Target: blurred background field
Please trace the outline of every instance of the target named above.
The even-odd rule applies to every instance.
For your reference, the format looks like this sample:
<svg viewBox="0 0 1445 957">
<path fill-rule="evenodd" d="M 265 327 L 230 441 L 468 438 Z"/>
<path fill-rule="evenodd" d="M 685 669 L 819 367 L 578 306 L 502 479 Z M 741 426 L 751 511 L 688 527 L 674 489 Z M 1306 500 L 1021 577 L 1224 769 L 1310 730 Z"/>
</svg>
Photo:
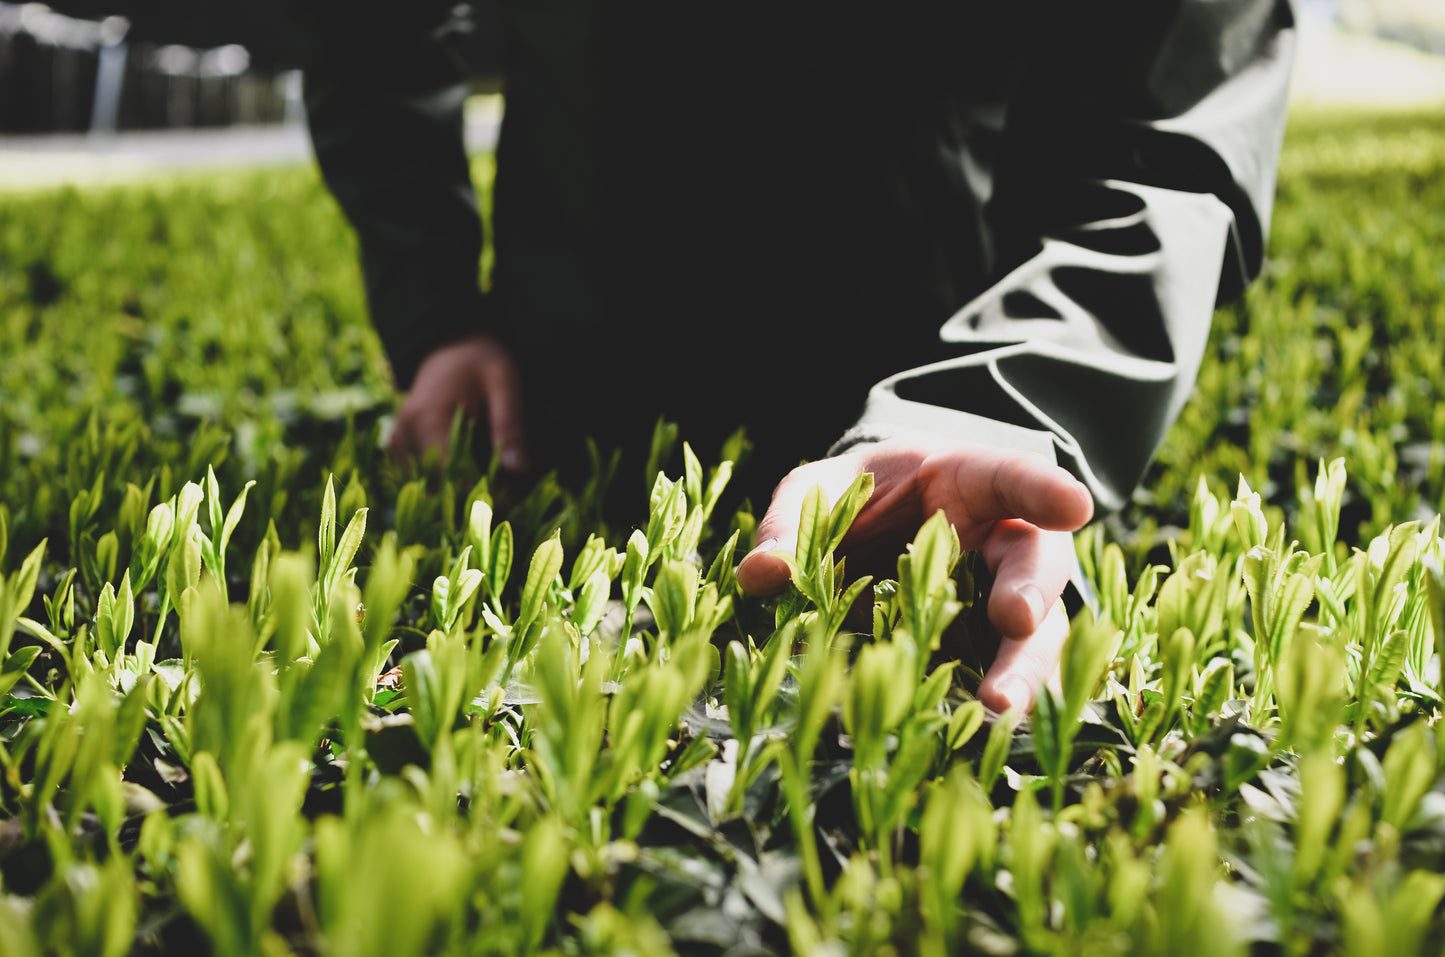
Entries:
<svg viewBox="0 0 1445 957">
<path fill-rule="evenodd" d="M 311 167 L 211 173 L 98 190 L 52 189 L 7 195 L 0 230 L 0 481 L 26 541 L 55 531 L 47 497 L 68 503 L 67 450 L 91 420 L 142 435 L 133 467 L 142 475 L 163 462 L 199 468 L 197 431 L 226 449 L 232 487 L 269 469 L 302 469 L 309 485 L 333 457 L 322 437 L 343 435 L 348 416 L 366 426 L 379 424 L 393 398 L 379 346 L 367 325 L 351 235 Z M 1346 516 L 1369 530 L 1439 511 L 1445 501 L 1445 383 L 1439 344 L 1445 304 L 1445 112 L 1313 112 L 1296 117 L 1286 138 L 1267 274 L 1240 303 L 1219 313 L 1196 395 L 1171 435 L 1132 513 L 1123 517 L 1116 532 L 1146 552 L 1155 527 L 1177 524 L 1198 476 L 1222 493 L 1242 474 L 1269 496 L 1292 501 L 1294 485 L 1319 459 L 1346 456 L 1353 485 Z M 491 161 L 482 154 L 474 165 L 485 196 Z"/>
<path fill-rule="evenodd" d="M 1354 484 L 1341 528 L 1373 533 L 1390 522 L 1431 517 L 1445 504 L 1445 383 L 1438 338 L 1445 327 L 1445 262 L 1438 254 L 1445 230 L 1445 111 L 1417 112 L 1321 112 L 1296 115 L 1286 135 L 1266 272 L 1240 303 L 1218 312 L 1195 394 L 1162 449 L 1145 490 L 1136 500 L 1145 539 L 1152 519 L 1178 520 L 1181 501 L 1201 475 L 1221 493 L 1238 473 L 1269 497 L 1291 498 L 1317 460 L 1345 456 Z"/>
<path fill-rule="evenodd" d="M 226 96 L 235 103 L 243 75 L 279 96 L 270 124 L 157 129 L 80 130 L 98 95 L 68 110 L 70 131 L 45 134 L 4 129 L 22 95 L 59 97 L 62 66 L 91 81 L 107 46 L 128 45 L 125 97 L 139 97 L 146 63 L 223 63 L 228 42 L 260 36 L 273 8 L 206 18 L 203 4 L 183 15 L 163 4 L 131 4 L 131 20 L 99 19 L 117 9 L 97 2 L 49 7 L 0 3 L 0 72 L 10 107 L 0 110 L 0 478 L 7 500 L 30 503 L 17 520 L 34 537 L 51 532 L 47 495 L 69 502 L 64 450 L 89 423 L 136 432 L 142 461 L 193 462 L 208 442 L 224 448 L 232 481 L 269 473 L 277 484 L 305 467 L 309 487 L 349 422 L 379 428 L 393 399 L 383 358 L 366 323 L 352 237 L 314 172 L 298 110 L 295 46 L 262 37 L 256 57 L 236 46 Z M 1134 505 L 1112 528 L 1142 558 L 1183 521 L 1184 503 L 1201 475 L 1219 492 L 1243 473 L 1254 486 L 1289 502 L 1298 478 L 1320 458 L 1347 457 L 1353 486 L 1346 515 L 1365 531 L 1439 511 L 1445 492 L 1445 429 L 1437 332 L 1445 321 L 1445 268 L 1437 256 L 1445 231 L 1445 31 L 1432 3 L 1305 3 L 1268 271 L 1242 303 L 1220 312 L 1198 389 Z M 476 96 L 467 121 L 481 193 L 485 198 L 502 97 Z M 18 83 L 27 66 L 49 65 L 50 85 Z M 170 91 L 195 98 L 201 84 L 170 77 Z M 169 118 L 197 122 L 206 117 L 172 107 Z"/>
</svg>

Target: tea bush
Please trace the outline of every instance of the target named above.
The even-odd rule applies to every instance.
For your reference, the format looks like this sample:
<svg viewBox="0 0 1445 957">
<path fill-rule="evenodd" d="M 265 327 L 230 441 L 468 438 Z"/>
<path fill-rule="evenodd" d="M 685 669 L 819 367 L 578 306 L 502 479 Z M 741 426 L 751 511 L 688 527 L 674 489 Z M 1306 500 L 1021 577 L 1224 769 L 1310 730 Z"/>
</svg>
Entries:
<svg viewBox="0 0 1445 957">
<path fill-rule="evenodd" d="M 742 441 L 700 456 L 660 425 L 635 529 L 609 529 L 599 518 L 606 485 L 511 487 L 471 454 L 464 429 L 438 478 L 391 464 L 377 441 L 393 396 L 364 319 L 348 233 L 311 172 L 243 174 L 148 187 L 10 197 L 0 236 L 0 952 L 30 954 L 956 953 L 1438 953 L 1445 816 L 1439 734 L 1445 606 L 1439 512 L 1445 489 L 1445 421 L 1437 330 L 1445 319 L 1445 268 L 1431 258 L 1445 234 L 1445 119 L 1306 117 L 1294 123 L 1285 153 L 1268 276 L 1218 320 L 1199 388 L 1129 514 L 1078 539 L 1099 607 L 1075 617 L 1060 678 L 1029 717 L 987 714 L 971 694 L 978 663 L 954 652 L 976 646 L 987 579 L 940 519 L 925 524 L 889 579 L 852 581 L 835 549 L 870 485 L 804 506 L 794 589 L 770 603 L 741 596 L 732 571 L 753 524 L 725 495 Z"/>
</svg>

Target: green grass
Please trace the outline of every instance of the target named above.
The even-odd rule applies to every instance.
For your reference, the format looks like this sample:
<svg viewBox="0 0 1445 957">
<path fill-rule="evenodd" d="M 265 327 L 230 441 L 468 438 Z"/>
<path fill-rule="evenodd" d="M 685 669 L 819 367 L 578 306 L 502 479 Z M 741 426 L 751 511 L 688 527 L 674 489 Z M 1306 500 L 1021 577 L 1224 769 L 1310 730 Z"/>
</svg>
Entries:
<svg viewBox="0 0 1445 957">
<path fill-rule="evenodd" d="M 265 172 L 150 186 L 5 197 L 0 240 L 0 953 L 16 954 L 762 953 L 1440 953 L 1441 648 L 1445 646 L 1445 548 L 1436 519 L 1445 493 L 1445 423 L 1438 337 L 1445 315 L 1445 118 L 1302 117 L 1287 140 L 1267 275 L 1217 321 L 1199 387 L 1128 514 L 1079 538 L 1101 609 L 1075 619 L 1060 684 L 1026 722 L 986 715 L 970 693 L 977 675 L 937 650 L 974 644 L 982 580 L 945 525 L 929 523 L 860 617 L 831 551 L 866 487 L 833 508 L 809 502 L 796 589 L 769 603 L 740 595 L 731 571 L 752 519 L 715 508 L 730 470 L 659 445 L 649 522 L 624 539 L 599 524 L 602 489 L 512 488 L 458 447 L 437 481 L 391 464 L 377 438 L 393 396 L 364 316 L 350 237 L 312 172 Z"/>
</svg>

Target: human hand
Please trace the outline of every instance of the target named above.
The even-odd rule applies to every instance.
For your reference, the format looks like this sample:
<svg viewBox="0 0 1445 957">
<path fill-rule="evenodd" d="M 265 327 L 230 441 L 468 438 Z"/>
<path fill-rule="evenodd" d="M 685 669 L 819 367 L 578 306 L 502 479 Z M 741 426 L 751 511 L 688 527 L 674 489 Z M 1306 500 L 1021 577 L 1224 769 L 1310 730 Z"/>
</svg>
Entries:
<svg viewBox="0 0 1445 957">
<path fill-rule="evenodd" d="M 411 388 L 398 411 L 390 442 L 391 454 L 402 459 L 417 458 L 431 448 L 445 455 L 454 413 L 459 407 L 467 418 L 485 418 L 490 431 L 493 447 L 499 454 L 501 467 L 512 472 L 526 471 L 529 464 L 523 424 L 521 380 L 517 365 L 507 348 L 491 335 L 480 334 L 444 345 L 431 353 L 419 366 Z"/>
<path fill-rule="evenodd" d="M 962 548 L 980 551 L 995 579 L 986 611 L 1000 638 L 998 653 L 978 692 L 985 705 L 997 711 L 1031 708 L 1036 690 L 1055 673 L 1068 632 L 1068 620 L 1058 600 L 1074 566 L 1072 533 L 1092 518 L 1094 501 L 1086 487 L 1065 470 L 1034 454 L 967 444 L 937 445 L 889 441 L 797 467 L 782 480 L 756 533 L 757 546 L 741 561 L 737 574 L 741 588 L 753 595 L 774 595 L 788 586 L 789 569 L 778 553 L 792 555 L 796 547 L 798 518 L 804 499 L 814 486 L 820 486 L 834 503 L 861 472 L 874 473 L 874 491 L 840 546 L 849 557 L 864 561 L 897 556 L 928 516 L 941 509 L 957 533 Z"/>
</svg>

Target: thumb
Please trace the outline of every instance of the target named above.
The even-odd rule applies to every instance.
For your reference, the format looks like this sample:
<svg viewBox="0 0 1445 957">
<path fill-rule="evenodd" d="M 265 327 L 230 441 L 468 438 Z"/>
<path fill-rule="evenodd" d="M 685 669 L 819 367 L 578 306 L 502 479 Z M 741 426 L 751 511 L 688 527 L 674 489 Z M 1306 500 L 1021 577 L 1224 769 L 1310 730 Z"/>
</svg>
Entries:
<svg viewBox="0 0 1445 957">
<path fill-rule="evenodd" d="M 737 572 L 737 579 L 744 592 L 759 597 L 768 597 L 782 592 L 790 582 L 790 569 L 782 556 L 791 556 L 795 548 L 796 532 L 795 526 L 792 531 L 794 544 L 788 545 L 774 538 L 760 539 L 755 547 L 740 562 Z"/>
</svg>

